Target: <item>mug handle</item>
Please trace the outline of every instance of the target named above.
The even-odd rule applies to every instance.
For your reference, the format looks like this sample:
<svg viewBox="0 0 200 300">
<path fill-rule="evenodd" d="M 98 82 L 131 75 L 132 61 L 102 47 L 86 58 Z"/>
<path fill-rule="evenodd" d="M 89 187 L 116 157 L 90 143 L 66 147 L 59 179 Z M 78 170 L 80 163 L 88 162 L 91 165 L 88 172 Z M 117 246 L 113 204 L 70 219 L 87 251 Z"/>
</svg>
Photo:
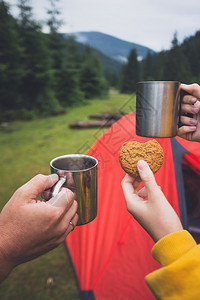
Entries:
<svg viewBox="0 0 200 300">
<path fill-rule="evenodd" d="M 178 126 L 179 128 L 183 126 L 183 124 L 181 122 L 181 106 L 183 98 L 185 95 L 191 95 L 191 96 L 193 95 L 189 93 L 184 90 L 181 89 L 180 92 L 180 97 L 179 112 L 179 117 Z M 189 113 L 186 113 L 185 116 L 187 116 L 191 118 L 193 118 L 193 114 Z"/>
<path fill-rule="evenodd" d="M 60 177 L 59 181 L 51 188 L 49 198 L 55 197 L 59 192 L 61 188 L 64 184 L 66 181 L 66 176 L 61 176 L 63 177 Z"/>
</svg>

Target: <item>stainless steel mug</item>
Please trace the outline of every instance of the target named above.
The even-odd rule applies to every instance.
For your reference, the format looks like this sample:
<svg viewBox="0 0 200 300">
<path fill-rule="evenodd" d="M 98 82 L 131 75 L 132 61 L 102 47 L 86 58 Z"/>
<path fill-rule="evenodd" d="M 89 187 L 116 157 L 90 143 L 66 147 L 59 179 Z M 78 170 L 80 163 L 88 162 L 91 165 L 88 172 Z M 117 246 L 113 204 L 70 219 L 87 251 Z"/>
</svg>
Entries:
<svg viewBox="0 0 200 300">
<path fill-rule="evenodd" d="M 136 92 L 136 134 L 140 136 L 164 138 L 176 136 L 179 119 L 180 93 L 180 82 L 176 81 L 148 81 L 137 83 Z"/>
<path fill-rule="evenodd" d="M 79 216 L 78 225 L 86 224 L 94 220 L 97 214 L 97 169 L 98 161 L 94 157 L 86 155 L 76 154 L 66 155 L 57 157 L 53 159 L 50 163 L 51 173 L 56 173 L 59 175 L 60 179 L 53 188 L 51 192 L 51 196 L 53 197 L 57 195 L 61 187 L 66 187 L 73 191 L 76 195 L 76 199 L 78 203 L 78 210 L 77 212 Z"/>
</svg>

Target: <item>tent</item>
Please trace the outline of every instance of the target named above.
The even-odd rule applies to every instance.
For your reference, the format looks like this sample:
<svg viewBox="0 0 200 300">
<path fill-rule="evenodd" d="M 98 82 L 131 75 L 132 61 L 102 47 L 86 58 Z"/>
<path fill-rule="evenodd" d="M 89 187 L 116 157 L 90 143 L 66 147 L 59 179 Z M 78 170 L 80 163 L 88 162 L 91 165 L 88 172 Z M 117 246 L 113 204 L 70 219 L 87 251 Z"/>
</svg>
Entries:
<svg viewBox="0 0 200 300">
<path fill-rule="evenodd" d="M 154 243 L 148 235 L 127 211 L 121 187 L 121 181 L 125 174 L 120 165 L 118 159 L 118 153 L 121 146 L 125 141 L 135 140 L 141 142 L 145 142 L 150 139 L 136 136 L 135 131 L 135 113 L 130 113 L 122 118 L 110 127 L 94 144 L 87 153 L 97 158 L 99 162 L 98 169 L 98 213 L 96 219 L 87 225 L 77 227 L 66 239 L 66 244 L 70 254 L 79 285 L 82 299 L 94 300 L 129 300 L 134 299 L 138 300 L 151 299 L 155 299 L 144 281 L 144 276 L 161 266 L 151 257 L 151 250 Z M 158 184 L 177 213 L 179 214 L 185 228 L 189 228 L 190 218 L 193 222 L 192 210 L 190 207 L 190 216 L 187 211 L 187 205 L 184 192 L 187 188 L 190 189 L 190 181 L 187 185 L 187 175 L 184 180 L 183 169 L 188 170 L 193 174 L 196 179 L 196 189 L 198 186 L 200 171 L 200 144 L 195 142 L 188 142 L 178 137 L 174 138 L 157 139 L 164 151 L 164 164 L 155 176 Z M 200 215 L 200 208 L 198 216 L 197 209 L 200 205 L 200 196 L 199 194 L 194 202 L 193 210 L 196 214 L 196 221 Z M 198 234 L 198 226 L 192 223 L 194 231 Z"/>
</svg>

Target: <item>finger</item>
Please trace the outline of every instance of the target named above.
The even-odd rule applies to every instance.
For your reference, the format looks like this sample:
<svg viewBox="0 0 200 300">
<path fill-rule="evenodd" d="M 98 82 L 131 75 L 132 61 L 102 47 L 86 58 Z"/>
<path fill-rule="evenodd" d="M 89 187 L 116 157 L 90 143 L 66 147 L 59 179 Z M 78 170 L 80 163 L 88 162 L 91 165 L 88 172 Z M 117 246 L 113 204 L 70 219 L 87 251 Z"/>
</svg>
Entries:
<svg viewBox="0 0 200 300">
<path fill-rule="evenodd" d="M 138 200 L 143 200 L 138 197 L 136 189 L 137 187 L 142 182 L 137 180 L 131 176 L 127 174 L 122 181 L 121 184 L 125 200 L 128 212 L 129 211 L 133 216 L 138 209 Z"/>
<path fill-rule="evenodd" d="M 134 178 L 136 177 L 131 176 L 128 174 L 126 174 L 126 175 L 122 181 L 124 183 L 131 183 L 131 184 L 133 187 L 135 191 L 141 183 L 141 179 L 140 177 Z"/>
<path fill-rule="evenodd" d="M 128 174 L 126 174 L 121 183 L 121 184 L 125 198 L 126 198 L 127 195 L 131 195 L 136 193 L 136 188 L 138 187 L 141 182 L 142 181 L 138 181 L 133 177 Z"/>
<path fill-rule="evenodd" d="M 148 195 L 145 187 L 142 188 L 142 189 L 138 191 L 138 196 L 144 199 L 148 197 Z"/>
<path fill-rule="evenodd" d="M 194 104 L 194 106 L 200 108 L 200 101 L 198 99 Z"/>
<path fill-rule="evenodd" d="M 25 199 L 29 202 L 36 198 L 40 193 L 52 187 L 58 180 L 59 179 L 57 174 L 53 174 L 46 176 L 47 175 L 38 174 L 29 181 L 26 183 L 15 192 L 22 194 L 23 194 L 24 197 L 17 197 L 20 199 Z"/>
<path fill-rule="evenodd" d="M 59 178 L 57 174 L 52 174 L 47 176 L 39 174 L 38 174 L 30 180 L 27 184 L 34 187 L 35 191 L 37 191 L 37 195 L 45 190 L 49 189 L 50 188 L 57 182 Z"/>
<path fill-rule="evenodd" d="M 52 197 L 52 193 L 51 189 L 48 189 L 46 190 L 41 193 L 41 197 L 46 201 L 47 201 Z M 64 188 L 62 187 L 61 187 L 60 191 Z"/>
<path fill-rule="evenodd" d="M 196 105 L 182 104 L 181 107 L 181 113 L 186 113 L 197 114 L 199 111 L 199 107 L 195 106 Z"/>
<path fill-rule="evenodd" d="M 51 198 L 47 203 L 53 206 L 60 207 L 64 207 L 67 212 L 72 205 L 75 200 L 75 194 L 70 190 L 66 188 L 63 188 L 56 196 Z"/>
<path fill-rule="evenodd" d="M 200 101 L 198 99 L 196 103 L 195 102 L 193 106 L 196 108 L 196 112 L 198 109 L 198 114 L 200 111 Z"/>
<path fill-rule="evenodd" d="M 59 238 L 57 241 L 57 244 L 60 244 L 65 241 L 65 240 L 69 233 L 73 231 L 75 228 L 77 224 L 78 220 L 78 215 L 76 214 L 71 220 L 70 222 L 74 225 L 72 226 L 73 225 L 69 224 L 69 222 L 67 223 L 68 225 L 66 229 L 66 222 L 65 225 L 65 229 L 63 233 Z"/>
<path fill-rule="evenodd" d="M 181 89 L 185 90 L 186 91 L 191 94 L 198 99 L 200 99 L 200 86 L 196 83 L 188 85 L 184 84 L 181 84 Z"/>
<path fill-rule="evenodd" d="M 47 190 L 46 190 L 41 193 L 41 197 L 46 201 L 48 201 L 50 198 L 51 192 L 50 191 L 52 190 L 49 189 Z"/>
<path fill-rule="evenodd" d="M 76 201 L 75 200 L 73 204 L 70 208 L 66 213 L 63 218 L 60 224 L 61 224 L 62 228 L 64 228 L 64 231 L 69 227 L 70 231 L 72 231 L 72 230 L 76 225 L 78 220 L 78 216 L 77 211 L 78 206 Z M 66 223 L 68 226 L 68 227 L 66 227 Z"/>
<path fill-rule="evenodd" d="M 191 126 L 196 126 L 197 124 L 198 123 L 196 119 L 187 117 L 188 116 L 181 116 L 181 120 L 180 118 L 182 124 L 190 126 L 193 125 Z"/>
<path fill-rule="evenodd" d="M 182 100 L 182 103 L 192 105 L 196 103 L 197 99 L 196 97 L 189 95 L 185 95 Z"/>
<path fill-rule="evenodd" d="M 69 226 L 67 227 L 70 227 L 70 231 L 73 231 L 75 228 L 78 221 L 78 214 L 76 213 L 74 217 L 73 217 L 69 223 Z"/>
<path fill-rule="evenodd" d="M 66 213 L 64 218 L 65 218 L 69 221 L 73 219 L 73 217 L 77 214 L 78 204 L 76 200 L 75 200 L 70 208 Z"/>
<path fill-rule="evenodd" d="M 183 137 L 188 134 L 191 133 L 195 132 L 196 130 L 196 126 L 180 126 L 182 127 L 178 128 L 177 133 L 178 136 Z"/>
<path fill-rule="evenodd" d="M 52 249 L 56 247 L 65 241 L 66 238 L 69 233 L 76 227 L 78 220 L 78 216 L 76 213 L 73 218 L 69 221 L 65 222 L 59 224 L 59 230 L 57 227 L 57 235 L 56 233 L 53 239 L 51 239 Z M 58 232 L 60 232 L 59 234 L 58 236 Z M 72 223 L 73 225 L 70 224 Z"/>
<path fill-rule="evenodd" d="M 145 187 L 148 194 L 158 188 L 158 187 L 155 180 L 154 176 L 150 168 L 146 162 L 142 160 L 139 160 L 137 165 L 138 169 L 141 179 L 143 182 Z"/>
</svg>

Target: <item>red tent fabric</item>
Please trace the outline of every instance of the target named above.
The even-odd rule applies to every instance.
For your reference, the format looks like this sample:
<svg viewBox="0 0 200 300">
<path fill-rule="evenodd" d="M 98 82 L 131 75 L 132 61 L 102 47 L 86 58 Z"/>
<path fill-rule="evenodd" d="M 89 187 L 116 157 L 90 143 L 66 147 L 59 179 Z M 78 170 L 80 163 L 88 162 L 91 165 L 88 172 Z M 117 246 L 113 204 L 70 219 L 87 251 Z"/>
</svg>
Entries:
<svg viewBox="0 0 200 300">
<path fill-rule="evenodd" d="M 133 218 L 127 211 L 121 187 L 121 181 L 125 174 L 120 165 L 118 159 L 118 153 L 121 146 L 125 141 L 135 140 L 141 142 L 145 142 L 150 139 L 136 136 L 135 131 L 135 113 L 131 113 L 121 119 L 108 129 L 95 143 L 87 153 L 97 158 L 99 162 L 98 169 L 98 213 L 96 219 L 87 225 L 77 227 L 66 239 L 66 244 L 70 254 L 80 287 L 82 299 L 110 300 L 111 299 L 119 300 L 136 299 L 138 300 L 155 299 L 145 283 L 143 277 L 160 266 L 151 256 L 151 250 L 154 243 L 148 235 Z M 157 139 L 164 151 L 164 162 L 162 167 L 155 175 L 157 182 L 161 187 L 168 200 L 174 208 L 177 213 L 180 214 L 180 207 L 179 194 L 177 186 L 177 172 L 178 168 L 174 168 L 179 159 L 174 162 L 173 149 L 177 148 L 176 143 L 181 146 L 182 156 L 187 153 L 188 160 L 192 160 L 196 163 L 195 167 L 200 167 L 200 147 L 198 143 L 188 142 L 179 138 L 174 139 L 175 144 L 169 139 Z"/>
</svg>

